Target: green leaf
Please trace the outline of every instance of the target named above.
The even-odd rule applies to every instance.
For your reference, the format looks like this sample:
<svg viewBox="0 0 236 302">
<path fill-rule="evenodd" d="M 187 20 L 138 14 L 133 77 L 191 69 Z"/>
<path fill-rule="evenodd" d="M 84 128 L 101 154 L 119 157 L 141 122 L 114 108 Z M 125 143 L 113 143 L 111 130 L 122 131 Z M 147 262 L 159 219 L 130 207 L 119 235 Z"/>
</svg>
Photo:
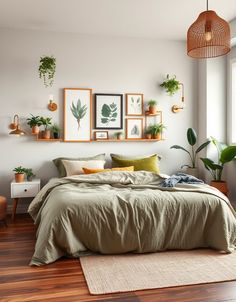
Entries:
<svg viewBox="0 0 236 302">
<path fill-rule="evenodd" d="M 115 112 L 113 113 L 112 114 L 112 118 L 116 118 L 118 114 Z"/>
<path fill-rule="evenodd" d="M 174 145 L 169 148 L 174 149 L 180 149 L 188 153 L 189 154 L 191 153 L 184 148 L 178 145 Z"/>
<path fill-rule="evenodd" d="M 198 153 L 203 149 L 209 144 L 211 143 L 211 141 L 207 141 L 201 145 L 197 148 L 196 153 Z"/>
<path fill-rule="evenodd" d="M 113 121 L 113 122 L 117 120 L 114 118 L 113 118 L 109 121 Z"/>
<path fill-rule="evenodd" d="M 187 132 L 187 136 L 188 142 L 191 146 L 194 146 L 196 143 L 197 139 L 197 135 L 194 129 L 192 128 L 188 128 Z"/>
<path fill-rule="evenodd" d="M 101 121 L 103 124 L 107 124 L 109 120 L 108 118 L 101 118 Z"/>
<path fill-rule="evenodd" d="M 230 146 L 226 147 L 226 148 L 222 150 L 220 158 L 220 162 L 223 164 L 224 164 L 231 161 L 235 158 L 236 154 L 236 146 Z"/>
<path fill-rule="evenodd" d="M 111 113 L 111 110 L 109 105 L 105 104 L 102 106 L 102 116 L 107 117 L 109 117 Z"/>
<path fill-rule="evenodd" d="M 203 162 L 205 166 L 208 170 L 210 169 L 214 171 L 217 170 L 222 170 L 223 168 L 224 167 L 220 165 L 215 163 L 211 159 L 207 158 L 201 158 L 201 159 Z"/>
</svg>

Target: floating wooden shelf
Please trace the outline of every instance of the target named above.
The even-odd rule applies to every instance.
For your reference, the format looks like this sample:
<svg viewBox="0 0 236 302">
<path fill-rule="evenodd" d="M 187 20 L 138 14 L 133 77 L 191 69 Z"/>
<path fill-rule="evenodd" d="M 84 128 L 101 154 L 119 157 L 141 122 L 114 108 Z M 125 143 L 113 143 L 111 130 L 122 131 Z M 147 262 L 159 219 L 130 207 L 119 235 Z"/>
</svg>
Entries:
<svg viewBox="0 0 236 302">
<path fill-rule="evenodd" d="M 50 142 L 63 141 L 62 139 L 58 139 L 50 138 L 50 139 L 36 138 L 37 141 L 45 141 Z"/>
<path fill-rule="evenodd" d="M 156 113 L 154 114 L 150 114 L 149 111 L 145 111 L 145 116 L 155 116 L 162 115 L 162 111 L 156 111 Z"/>
<path fill-rule="evenodd" d="M 91 140 L 91 142 L 155 142 L 163 140 L 164 139 L 159 140 L 155 139 L 148 139 L 142 138 L 144 139 L 121 139 L 123 140 L 114 139 L 98 140 Z"/>
</svg>

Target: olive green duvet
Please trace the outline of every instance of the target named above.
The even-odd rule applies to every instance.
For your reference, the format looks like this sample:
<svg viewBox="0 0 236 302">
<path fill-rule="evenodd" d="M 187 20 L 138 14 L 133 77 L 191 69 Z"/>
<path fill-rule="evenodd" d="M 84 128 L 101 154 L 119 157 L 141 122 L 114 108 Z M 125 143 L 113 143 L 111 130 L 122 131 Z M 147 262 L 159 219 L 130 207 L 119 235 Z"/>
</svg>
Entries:
<svg viewBox="0 0 236 302">
<path fill-rule="evenodd" d="M 34 253 L 30 265 L 41 265 L 50 263 L 63 256 L 70 257 L 77 257 L 88 252 L 97 252 L 105 254 L 114 254 L 131 252 L 140 253 L 163 251 L 171 249 L 213 248 L 222 251 L 231 252 L 235 249 L 236 241 L 236 216 L 227 198 L 217 190 L 207 185 L 194 185 L 180 184 L 173 188 L 161 188 L 160 183 L 164 180 L 159 174 L 144 171 L 132 172 L 120 172 L 116 171 L 86 175 L 81 175 L 50 180 L 48 184 L 44 186 L 29 206 L 29 212 L 37 227 L 37 239 Z"/>
</svg>

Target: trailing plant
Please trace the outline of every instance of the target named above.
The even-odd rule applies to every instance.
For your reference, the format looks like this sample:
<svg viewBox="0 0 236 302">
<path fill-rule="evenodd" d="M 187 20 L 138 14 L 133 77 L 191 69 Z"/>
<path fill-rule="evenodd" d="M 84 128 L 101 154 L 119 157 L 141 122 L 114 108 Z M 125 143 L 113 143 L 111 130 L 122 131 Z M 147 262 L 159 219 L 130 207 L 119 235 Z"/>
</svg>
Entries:
<svg viewBox="0 0 236 302">
<path fill-rule="evenodd" d="M 27 170 L 21 166 L 19 166 L 15 168 L 14 167 L 13 172 L 15 172 L 17 174 L 25 174 L 25 170 Z"/>
<path fill-rule="evenodd" d="M 52 86 L 54 81 L 54 77 L 56 69 L 56 58 L 53 56 L 42 56 L 44 57 L 40 57 L 40 64 L 38 70 L 40 79 L 44 79 L 43 80 L 45 87 Z"/>
<path fill-rule="evenodd" d="M 159 103 L 155 100 L 149 100 L 148 103 L 149 106 L 155 106 Z"/>
<path fill-rule="evenodd" d="M 87 112 L 87 105 L 83 105 L 82 107 L 82 104 L 79 98 L 76 105 L 75 105 L 73 101 L 72 104 L 71 108 L 70 108 L 73 115 L 76 119 L 78 124 L 78 129 L 79 131 L 81 121 L 86 114 Z"/>
<path fill-rule="evenodd" d="M 178 145 L 174 145 L 169 148 L 174 149 L 180 149 L 187 153 L 188 153 L 189 157 L 190 157 L 191 165 L 186 164 L 181 166 L 181 170 L 183 167 L 194 168 L 196 167 L 196 164 L 197 154 L 202 150 L 209 145 L 210 141 L 211 140 L 208 140 L 202 144 L 196 149 L 195 144 L 196 146 L 197 140 L 197 135 L 196 131 L 192 128 L 188 128 L 187 133 L 187 140 L 191 148 L 191 151 L 189 151 L 183 147 Z"/>
<path fill-rule="evenodd" d="M 218 142 L 216 139 L 211 137 L 211 142 L 213 143 L 217 150 L 217 163 L 212 160 L 208 158 L 200 158 L 203 162 L 205 167 L 211 174 L 213 178 L 213 180 L 218 181 L 222 181 L 222 175 L 224 167 L 225 164 L 235 159 L 236 155 L 236 146 L 227 146 L 226 144 Z"/>
<path fill-rule="evenodd" d="M 166 92 L 171 96 L 173 96 L 180 88 L 180 83 L 177 79 L 176 81 L 176 76 L 174 75 L 171 79 L 168 73 L 165 80 L 162 84 L 159 85 L 164 88 L 165 88 Z"/>
<path fill-rule="evenodd" d="M 101 119 L 101 123 L 106 125 L 110 123 L 108 122 L 112 122 L 116 121 L 118 113 L 117 112 L 117 106 L 114 102 L 110 104 L 103 104 L 101 111 L 102 118 Z"/>
<path fill-rule="evenodd" d="M 48 117 L 40 117 L 41 125 L 45 126 L 44 127 L 44 131 L 48 130 L 48 126 L 52 125 L 51 124 L 51 122 L 52 118 Z"/>
<path fill-rule="evenodd" d="M 41 120 L 39 116 L 35 116 L 31 114 L 31 117 L 29 118 L 27 118 L 27 123 L 31 128 L 35 126 L 41 126 L 42 124 Z"/>
</svg>

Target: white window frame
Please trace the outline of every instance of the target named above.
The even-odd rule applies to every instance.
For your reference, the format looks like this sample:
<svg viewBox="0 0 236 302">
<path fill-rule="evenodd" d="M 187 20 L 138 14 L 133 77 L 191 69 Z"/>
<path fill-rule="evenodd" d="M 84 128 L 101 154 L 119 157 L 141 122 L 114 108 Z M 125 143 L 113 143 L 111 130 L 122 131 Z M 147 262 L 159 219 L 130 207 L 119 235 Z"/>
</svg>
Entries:
<svg viewBox="0 0 236 302">
<path fill-rule="evenodd" d="M 228 106 L 228 110 L 227 108 L 228 116 L 227 130 L 228 144 L 231 145 L 236 145 L 236 57 L 229 59 L 228 72 L 228 101 L 229 99 Z M 235 70 L 234 81 L 235 84 L 233 92 L 233 65 L 235 66 Z"/>
</svg>

